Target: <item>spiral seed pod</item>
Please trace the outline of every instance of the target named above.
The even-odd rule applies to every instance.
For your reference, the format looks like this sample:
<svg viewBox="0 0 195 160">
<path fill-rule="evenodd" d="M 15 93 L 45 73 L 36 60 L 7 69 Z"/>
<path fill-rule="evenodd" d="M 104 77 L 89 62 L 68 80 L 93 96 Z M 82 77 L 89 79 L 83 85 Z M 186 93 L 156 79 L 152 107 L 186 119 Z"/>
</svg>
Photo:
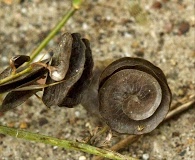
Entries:
<svg viewBox="0 0 195 160">
<path fill-rule="evenodd" d="M 119 133 L 134 134 L 142 134 L 147 133 L 151 131 L 156 128 L 165 117 L 168 112 L 171 101 L 171 92 L 168 86 L 165 76 L 160 68 L 157 67 L 148 61 L 138 58 L 132 58 L 126 57 L 118 60 L 109 65 L 103 72 L 100 78 L 99 87 L 99 111 L 102 117 L 108 125 L 114 130 Z"/>
<path fill-rule="evenodd" d="M 58 53 L 54 53 L 54 57 L 52 61 L 51 65 L 58 69 L 53 72 L 58 74 L 52 74 L 56 77 L 51 76 L 51 73 L 47 78 L 46 84 L 50 84 L 55 83 L 57 76 L 64 77 L 60 83 L 48 87 L 44 89 L 43 97 L 42 98 L 45 105 L 49 107 L 53 105 L 57 105 L 61 107 L 72 107 L 80 103 L 82 98 L 82 94 L 89 84 L 91 78 L 93 66 L 93 61 L 89 41 L 85 39 L 82 39 L 79 33 L 67 34 L 67 33 L 62 36 L 62 39 L 60 43 L 60 48 Z"/>
</svg>

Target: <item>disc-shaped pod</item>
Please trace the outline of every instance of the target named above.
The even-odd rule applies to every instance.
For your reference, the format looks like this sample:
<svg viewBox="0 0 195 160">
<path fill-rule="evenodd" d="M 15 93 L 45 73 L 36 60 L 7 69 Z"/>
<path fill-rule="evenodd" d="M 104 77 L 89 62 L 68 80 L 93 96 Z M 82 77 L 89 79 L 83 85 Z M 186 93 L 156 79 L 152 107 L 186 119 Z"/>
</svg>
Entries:
<svg viewBox="0 0 195 160">
<path fill-rule="evenodd" d="M 105 121 L 111 128 L 117 132 L 121 133 L 134 134 L 140 134 L 147 133 L 151 131 L 156 128 L 165 117 L 168 112 L 171 101 L 171 93 L 166 80 L 165 76 L 160 68 L 157 67 L 148 61 L 143 59 L 126 57 L 118 60 L 109 65 L 103 72 L 100 78 L 99 87 L 99 104 L 100 102 L 99 110 L 102 117 Z"/>
</svg>

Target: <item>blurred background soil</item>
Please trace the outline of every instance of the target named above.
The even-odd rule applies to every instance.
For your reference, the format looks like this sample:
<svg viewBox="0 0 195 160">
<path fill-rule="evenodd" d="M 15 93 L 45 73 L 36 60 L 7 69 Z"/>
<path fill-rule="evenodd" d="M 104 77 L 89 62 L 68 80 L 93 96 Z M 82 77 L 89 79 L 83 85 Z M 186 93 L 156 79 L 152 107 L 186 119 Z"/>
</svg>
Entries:
<svg viewBox="0 0 195 160">
<path fill-rule="evenodd" d="M 145 58 L 161 68 L 164 71 L 173 94 L 173 104 L 180 104 L 180 100 L 193 94 L 195 90 L 195 8 L 195 2 L 192 0 L 140 0 L 139 4 L 142 9 L 135 14 L 131 6 L 133 1 L 127 0 L 86 0 L 82 6 L 48 45 L 42 52 L 44 53 L 54 49 L 59 41 L 60 35 L 65 32 L 78 32 L 90 40 L 94 58 L 95 61 L 100 61 L 128 56 Z M 50 31 L 71 6 L 71 1 L 67 0 L 60 0 L 56 1 L 48 0 L 24 0 L 20 1 L 8 0 L 0 0 L 0 71 L 9 64 L 9 60 L 13 55 L 22 54 L 30 54 Z M 82 140 L 89 136 L 90 131 L 95 129 L 100 124 L 93 120 L 93 117 L 81 106 L 72 109 L 55 107 L 48 109 L 36 97 L 32 97 L 27 102 L 15 109 L 7 112 L 3 115 L 0 115 L 0 123 L 7 126 L 20 128 L 30 131 L 65 139 L 76 140 Z M 142 137 L 136 142 L 120 151 L 120 153 L 146 160 L 148 159 L 153 160 L 191 160 L 195 159 L 195 109 L 193 105 L 193 108 L 178 116 L 164 123 L 149 134 Z M 44 144 L 31 142 L 7 136 L 0 135 L 0 160 L 46 160 L 60 159 L 69 160 L 90 160 L 93 156 L 80 152 L 70 151 Z M 120 136 L 115 138 L 115 142 L 120 139 L 126 136 Z"/>
</svg>

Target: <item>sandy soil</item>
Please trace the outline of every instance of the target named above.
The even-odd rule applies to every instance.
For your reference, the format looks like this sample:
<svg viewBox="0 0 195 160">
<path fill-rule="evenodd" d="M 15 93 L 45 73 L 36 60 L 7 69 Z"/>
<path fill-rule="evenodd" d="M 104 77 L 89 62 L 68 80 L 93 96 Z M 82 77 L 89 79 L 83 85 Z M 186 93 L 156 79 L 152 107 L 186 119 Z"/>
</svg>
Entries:
<svg viewBox="0 0 195 160">
<path fill-rule="evenodd" d="M 78 32 L 90 40 L 94 58 L 95 61 L 122 57 L 129 56 L 145 58 L 160 67 L 166 75 L 168 82 L 173 94 L 173 102 L 174 104 L 184 97 L 188 96 L 193 94 L 195 89 L 195 70 L 194 66 L 195 62 L 195 13 L 193 0 L 160 0 L 160 4 L 156 1 L 141 1 L 140 5 L 143 9 L 143 13 L 148 19 L 146 24 L 142 24 L 143 21 L 136 20 L 137 17 L 130 15 L 129 6 L 130 4 L 128 0 L 115 0 L 114 2 L 110 0 L 86 0 L 82 7 L 69 21 L 61 31 L 49 44 L 43 53 L 49 51 L 57 46 L 58 39 L 63 32 Z M 12 55 L 23 54 L 29 54 L 40 42 L 55 25 L 71 5 L 71 1 L 66 0 L 50 1 L 52 0 L 42 1 L 40 0 L 16 2 L 11 4 L 6 4 L 7 0 L 1 0 L 0 5 L 0 70 L 8 65 L 9 59 Z M 11 127 L 24 128 L 29 131 L 36 132 L 60 138 L 64 138 L 73 140 L 86 138 L 89 134 L 89 130 L 94 129 L 97 125 L 87 111 L 81 106 L 71 109 L 55 107 L 47 109 L 37 98 L 33 97 L 19 107 L 0 116 L 0 123 Z M 165 123 L 149 134 L 141 138 L 135 143 L 121 151 L 121 154 L 132 155 L 141 159 L 162 160 L 160 159 L 175 160 L 180 160 L 182 159 L 191 160 L 195 159 L 195 109 L 194 107 L 183 114 Z M 0 160 L 22 160 L 33 159 L 40 160 L 44 159 L 51 160 L 55 159 L 76 160 L 90 160 L 92 156 L 84 153 L 69 151 L 56 147 L 39 143 L 30 142 L 7 136 L 0 135 Z M 71 119 L 74 114 L 75 120 Z"/>
</svg>

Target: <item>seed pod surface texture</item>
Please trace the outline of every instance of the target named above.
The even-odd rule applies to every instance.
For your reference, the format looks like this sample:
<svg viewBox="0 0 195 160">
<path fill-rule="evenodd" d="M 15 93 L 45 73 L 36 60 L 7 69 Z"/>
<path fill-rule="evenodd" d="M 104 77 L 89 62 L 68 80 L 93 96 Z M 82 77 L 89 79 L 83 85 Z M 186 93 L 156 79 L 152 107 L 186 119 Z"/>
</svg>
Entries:
<svg viewBox="0 0 195 160">
<path fill-rule="evenodd" d="M 109 65 L 103 72 L 100 78 L 99 85 L 99 111 L 102 117 L 109 126 L 115 131 L 119 133 L 130 134 L 142 134 L 150 132 L 153 130 L 162 122 L 169 110 L 170 105 L 171 101 L 171 92 L 169 88 L 164 74 L 161 69 L 155 66 L 147 60 L 136 58 L 125 57 L 118 60 Z"/>
</svg>

